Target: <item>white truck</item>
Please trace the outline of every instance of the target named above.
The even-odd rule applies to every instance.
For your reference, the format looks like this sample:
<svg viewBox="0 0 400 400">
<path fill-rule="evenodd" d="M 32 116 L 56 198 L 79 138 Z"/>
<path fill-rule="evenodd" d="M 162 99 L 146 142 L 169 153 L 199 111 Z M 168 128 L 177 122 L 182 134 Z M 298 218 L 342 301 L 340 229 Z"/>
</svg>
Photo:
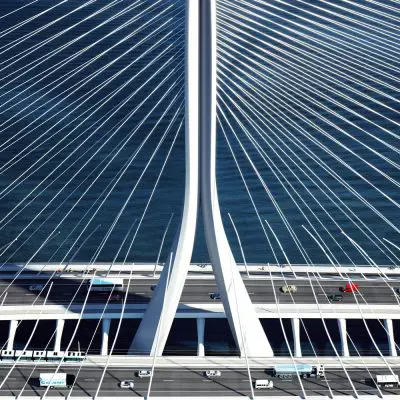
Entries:
<svg viewBox="0 0 400 400">
<path fill-rule="evenodd" d="M 69 384 L 68 386 L 67 378 L 68 378 L 66 373 L 40 373 L 39 378 L 40 387 L 61 388 L 67 388 L 71 386 Z"/>
<path fill-rule="evenodd" d="M 254 383 L 254 388 L 257 389 L 273 389 L 274 385 L 272 380 L 264 379 L 261 380 L 257 379 Z"/>
<path fill-rule="evenodd" d="M 399 387 L 399 376 L 397 375 L 376 375 L 376 381 L 375 379 L 376 384 L 378 387 L 395 388 Z"/>
<path fill-rule="evenodd" d="M 323 378 L 325 375 L 325 367 L 322 363 L 315 366 L 309 364 L 280 364 L 275 366 L 273 372 L 276 377 L 283 379 L 289 379 L 298 374 L 303 378 L 308 378 L 312 377 L 319 378 Z"/>
</svg>

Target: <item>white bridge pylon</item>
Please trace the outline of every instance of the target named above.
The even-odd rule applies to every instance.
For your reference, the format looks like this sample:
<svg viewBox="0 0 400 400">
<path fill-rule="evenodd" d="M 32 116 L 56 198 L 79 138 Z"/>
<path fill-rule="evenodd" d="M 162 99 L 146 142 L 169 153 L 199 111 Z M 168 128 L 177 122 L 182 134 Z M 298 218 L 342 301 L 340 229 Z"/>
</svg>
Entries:
<svg viewBox="0 0 400 400">
<path fill-rule="evenodd" d="M 272 357 L 273 352 L 252 304 L 238 269 L 228 242 L 223 225 L 218 201 L 216 181 L 216 22 L 215 0 L 186 0 L 186 80 L 185 84 L 186 102 L 185 145 L 186 168 L 184 209 L 181 222 L 168 259 L 162 272 L 156 290 L 144 315 L 130 348 L 130 354 L 147 354 L 161 356 L 165 346 L 176 312 L 185 282 L 193 250 L 200 194 L 201 198 L 206 243 L 225 311 L 233 336 L 242 356 L 257 357 Z"/>
</svg>

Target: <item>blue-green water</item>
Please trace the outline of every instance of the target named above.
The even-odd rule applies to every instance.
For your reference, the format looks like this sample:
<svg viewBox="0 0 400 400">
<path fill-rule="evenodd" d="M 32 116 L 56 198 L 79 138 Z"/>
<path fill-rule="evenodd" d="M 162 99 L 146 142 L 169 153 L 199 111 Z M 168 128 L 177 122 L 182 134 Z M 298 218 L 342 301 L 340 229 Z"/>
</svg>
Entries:
<svg viewBox="0 0 400 400">
<path fill-rule="evenodd" d="M 184 56 L 184 0 L 169 0 L 119 3 L 101 0 L 75 11 L 84 1 L 66 2 L 12 31 L 6 31 L 17 24 L 47 10 L 58 3 L 54 1 L 39 1 L 0 20 L 0 125 L 1 135 L 0 170 L 0 248 L 19 237 L 1 257 L 5 260 L 20 261 L 72 260 L 76 261 L 124 259 L 134 234 L 135 238 L 127 260 L 152 262 L 156 259 L 164 230 L 171 215 L 175 215 L 165 241 L 163 260 L 177 228 L 183 201 L 184 163 L 184 134 L 180 124 L 183 120 Z M 306 13 L 313 10 L 311 0 L 302 12 L 273 0 L 265 9 L 265 19 L 248 15 L 254 20 L 245 27 L 226 18 L 226 10 L 219 6 L 220 40 L 220 103 L 218 137 L 218 181 L 221 206 L 226 230 L 238 261 L 242 261 L 236 238 L 227 216 L 230 212 L 240 234 L 247 261 L 255 262 L 330 263 L 322 250 L 306 232 L 303 225 L 329 247 L 338 262 L 366 263 L 364 259 L 341 231 L 347 232 L 377 263 L 390 264 L 397 261 L 398 252 L 384 254 L 355 226 L 356 216 L 380 239 L 386 238 L 399 245 L 399 235 L 384 219 L 398 226 L 399 170 L 392 164 L 400 162 L 399 157 L 388 145 L 398 149 L 399 94 L 395 71 L 400 68 L 400 60 L 394 50 L 400 43 L 394 35 L 389 46 L 385 35 L 347 20 L 344 12 L 331 6 L 320 15 L 348 25 L 346 29 Z M 240 82 L 239 76 L 249 82 L 241 95 L 266 116 L 262 130 L 265 142 L 236 106 L 247 108 L 237 99 L 233 102 L 226 94 L 227 87 Z M 286 254 L 286 259 L 270 230 L 266 229 L 276 256 L 271 250 L 229 150 L 224 130 L 234 150 L 262 221 L 268 221 Z M 307 254 L 306 261 L 232 132 L 237 133 L 274 199 Z M 300 148 L 301 143 L 313 152 L 379 212 L 381 217 L 322 168 L 322 162 L 307 156 Z M 386 56 L 361 43 L 351 57 L 350 44 L 368 32 L 382 38 L 381 49 L 388 49 Z M 148 209 L 136 232 L 166 155 L 178 130 L 176 142 Z M 150 157 L 176 113 L 177 118 L 136 188 L 133 195 L 129 197 Z M 120 171 L 150 133 L 149 138 L 107 198 L 105 194 Z M 208 261 L 200 224 L 193 260 Z M 3 0 L 0 5 L 0 17 L 28 3 L 22 1 Z M 255 135 L 267 158 L 263 160 L 252 145 L 243 126 Z M 330 200 L 341 200 L 354 213 L 349 220 Z M 331 192 L 322 193 L 310 179 L 311 173 L 320 178 Z M 364 61 L 363 69 L 357 65 L 372 55 L 385 77 L 369 69 L 377 66 Z M 96 104 L 126 83 L 119 93 L 97 110 Z M 316 140 L 353 168 L 353 172 L 316 144 Z M 337 71 L 334 82 L 322 74 L 324 65 Z M 255 58 L 254 51 L 265 57 L 256 68 L 244 57 Z M 339 45 L 333 38 L 344 39 L 332 27 L 354 39 Z M 127 206 L 107 238 L 107 233 L 125 202 Z M 135 133 L 114 158 L 116 148 L 136 129 Z M 263 73 L 267 87 L 251 86 Z M 265 107 L 260 106 L 250 95 L 264 96 Z M 222 49 L 237 57 L 235 69 Z M 240 40 L 231 36 L 237 32 L 227 22 L 243 30 Z M 129 6 L 133 9 L 109 22 L 105 22 Z M 25 36 L 60 18 L 57 22 L 30 37 Z M 116 129 L 148 96 L 150 96 L 121 127 Z M 120 247 L 133 222 L 137 221 L 124 245 Z M 175 97 L 175 102 L 157 125 L 158 120 Z M 352 89 L 376 99 L 380 104 L 366 99 Z M 393 36 L 396 29 L 377 25 Z M 378 168 L 396 182 L 385 179 L 374 168 Z M 61 46 L 66 46 L 49 59 L 44 59 Z M 54 229 L 55 235 L 41 248 L 42 244 Z M 346 72 L 345 63 L 360 73 Z M 357 111 L 371 123 L 352 114 L 351 110 Z M 373 150 L 368 150 L 352 139 L 358 139 Z M 368 160 L 373 168 L 362 162 L 355 154 Z M 286 130 L 286 136 L 278 129 L 277 120 Z M 132 95 L 114 115 L 113 110 Z M 241 2 L 223 2 L 231 8 Z M 311 35 L 319 42 L 303 37 L 301 33 Z M 395 24 L 390 18 L 382 18 L 383 23 Z M 354 104 L 362 101 L 371 111 Z M 366 177 L 376 189 L 354 173 Z M 296 67 L 293 56 L 302 57 Z M 374 82 L 373 78 L 384 80 L 385 85 Z M 107 80 L 118 72 L 122 72 L 107 84 Z M 344 15 L 333 17 L 328 10 Z M 239 61 L 246 63 L 255 70 L 247 69 Z M 335 93 L 317 84 L 328 85 Z M 85 83 L 89 76 L 98 73 L 93 79 Z M 336 100 L 350 109 L 337 106 Z M 367 3 L 380 11 L 389 11 Z M 315 104 L 302 93 L 319 102 Z M 353 154 L 339 145 L 349 147 Z M 327 112 L 326 106 L 337 114 Z M 321 128 L 332 138 L 323 135 Z"/>
</svg>

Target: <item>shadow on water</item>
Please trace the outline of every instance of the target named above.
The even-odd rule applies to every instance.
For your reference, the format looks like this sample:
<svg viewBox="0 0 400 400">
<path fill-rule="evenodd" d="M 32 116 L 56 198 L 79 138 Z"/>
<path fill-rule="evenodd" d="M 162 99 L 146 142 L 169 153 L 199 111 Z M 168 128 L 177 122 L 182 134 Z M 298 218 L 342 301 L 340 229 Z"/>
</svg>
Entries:
<svg viewBox="0 0 400 400">
<path fill-rule="evenodd" d="M 378 348 L 382 353 L 383 355 L 388 356 L 389 354 L 389 346 L 386 332 L 383 326 L 383 320 L 366 320 L 367 328 L 362 320 L 359 319 L 355 320 L 347 320 L 347 330 L 349 338 L 349 349 L 351 357 L 359 355 L 364 356 L 379 356 Z M 369 330 L 375 342 L 378 349 L 376 348 L 368 330 Z"/>
<path fill-rule="evenodd" d="M 302 353 L 303 356 L 335 356 L 335 351 L 330 342 L 326 329 L 328 330 L 331 339 L 337 351 L 341 354 L 341 346 L 340 335 L 337 320 L 325 320 L 326 330 L 323 323 L 320 319 L 302 319 L 302 323 L 300 323 L 300 334 Z"/>
<path fill-rule="evenodd" d="M 205 354 L 208 356 L 239 356 L 240 354 L 235 342 L 227 319 L 211 319 L 207 319 L 205 326 Z"/>
<path fill-rule="evenodd" d="M 269 319 L 265 318 L 260 320 L 268 339 L 271 346 L 276 356 L 289 356 L 290 354 L 288 347 L 284 338 L 283 330 L 284 329 L 289 344 L 293 353 L 293 337 L 290 319 L 282 319 L 283 329 L 281 323 L 280 323 L 279 319 Z"/>
</svg>

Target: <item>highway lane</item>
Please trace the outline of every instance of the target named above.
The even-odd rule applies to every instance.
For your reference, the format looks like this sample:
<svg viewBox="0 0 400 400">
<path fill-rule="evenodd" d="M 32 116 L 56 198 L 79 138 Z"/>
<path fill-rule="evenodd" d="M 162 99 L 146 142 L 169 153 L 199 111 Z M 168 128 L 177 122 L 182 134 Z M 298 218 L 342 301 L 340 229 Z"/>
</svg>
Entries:
<svg viewBox="0 0 400 400">
<path fill-rule="evenodd" d="M 246 369 L 221 369 L 222 374 L 221 378 L 209 379 L 204 376 L 204 370 L 178 367 L 174 369 L 166 369 L 156 368 L 153 381 L 151 394 L 159 396 L 245 396 L 250 395 L 249 378 Z M 149 383 L 149 379 L 140 379 L 135 376 L 136 367 L 132 366 L 128 368 L 108 368 L 99 393 L 100 396 L 145 396 Z M 10 366 L 0 366 L 0 372 L 2 384 L 0 395 L 19 395 L 23 388 L 23 395 L 40 395 L 44 392 L 43 388 L 38 387 L 38 379 L 40 371 L 50 373 L 55 371 L 55 367 L 38 367 L 34 369 L 30 366 L 22 366 L 16 367 L 8 379 L 2 382 Z M 352 396 L 354 392 L 343 371 L 334 369 L 326 371 L 326 379 L 307 378 L 302 380 L 307 395 L 329 395 L 330 388 L 334 395 L 347 395 Z M 71 394 L 73 396 L 94 396 L 100 380 L 102 369 L 94 367 L 85 367 L 78 373 L 78 366 L 62 367 L 59 372 L 64 372 L 75 375 L 76 381 Z M 256 390 L 257 395 L 265 395 L 286 396 L 301 395 L 301 388 L 297 378 L 281 380 L 272 376 L 272 370 L 251 369 L 251 381 L 253 382 L 257 379 L 272 379 L 274 383 L 274 390 Z M 366 369 L 349 369 L 348 372 L 359 395 L 378 395 L 378 391 Z M 119 381 L 128 379 L 136 381 L 134 390 L 119 388 Z M 66 395 L 69 390 L 56 388 L 49 390 L 48 395 Z M 374 369 L 370 371 L 373 377 L 377 374 L 390 374 L 387 369 Z M 384 394 L 400 394 L 400 389 L 383 390 Z M 396 369 L 395 373 L 400 373 Z"/>
<path fill-rule="evenodd" d="M 288 294 L 281 293 L 280 289 L 286 281 L 275 279 L 243 279 L 253 303 L 275 304 L 275 298 L 273 292 L 273 285 L 279 302 L 289 304 L 294 302 L 302 304 L 315 304 L 314 292 L 320 303 L 328 304 L 327 294 L 339 293 L 339 287 L 345 284 L 335 280 L 326 280 L 312 281 L 312 285 L 306 280 L 286 280 L 287 284 L 296 285 L 297 291 L 292 297 Z M 73 304 L 82 304 L 87 294 L 86 281 L 67 279 L 52 279 L 53 285 L 46 304 L 54 304 L 67 305 L 73 297 Z M 7 292 L 6 296 L 1 296 L 0 301 L 3 305 L 30 304 L 34 302 L 38 305 L 42 304 L 47 293 L 47 289 L 36 299 L 39 294 L 28 290 L 29 286 L 33 284 L 31 280 L 23 279 L 18 280 L 8 288 L 10 280 L 1 279 L 0 284 L 0 294 Z M 357 300 L 360 304 L 366 303 L 371 304 L 399 304 L 399 297 L 384 281 L 358 281 L 360 285 L 360 294 L 356 294 Z M 191 279 L 186 282 L 180 303 L 214 303 L 220 300 L 211 300 L 210 295 L 218 291 L 214 279 Z M 133 279 L 129 289 L 128 303 L 143 304 L 148 303 L 152 295 L 151 286 L 158 282 L 154 279 Z M 104 304 L 107 299 L 107 294 L 101 293 L 91 293 L 89 297 L 89 303 Z M 355 296 L 351 293 L 344 293 L 342 304 L 356 304 Z M 35 284 L 45 284 L 46 280 L 35 280 Z M 122 301 L 113 299 L 111 302 L 115 304 Z M 124 280 L 126 286 L 129 280 Z M 394 288 L 400 287 L 395 284 Z"/>
</svg>

